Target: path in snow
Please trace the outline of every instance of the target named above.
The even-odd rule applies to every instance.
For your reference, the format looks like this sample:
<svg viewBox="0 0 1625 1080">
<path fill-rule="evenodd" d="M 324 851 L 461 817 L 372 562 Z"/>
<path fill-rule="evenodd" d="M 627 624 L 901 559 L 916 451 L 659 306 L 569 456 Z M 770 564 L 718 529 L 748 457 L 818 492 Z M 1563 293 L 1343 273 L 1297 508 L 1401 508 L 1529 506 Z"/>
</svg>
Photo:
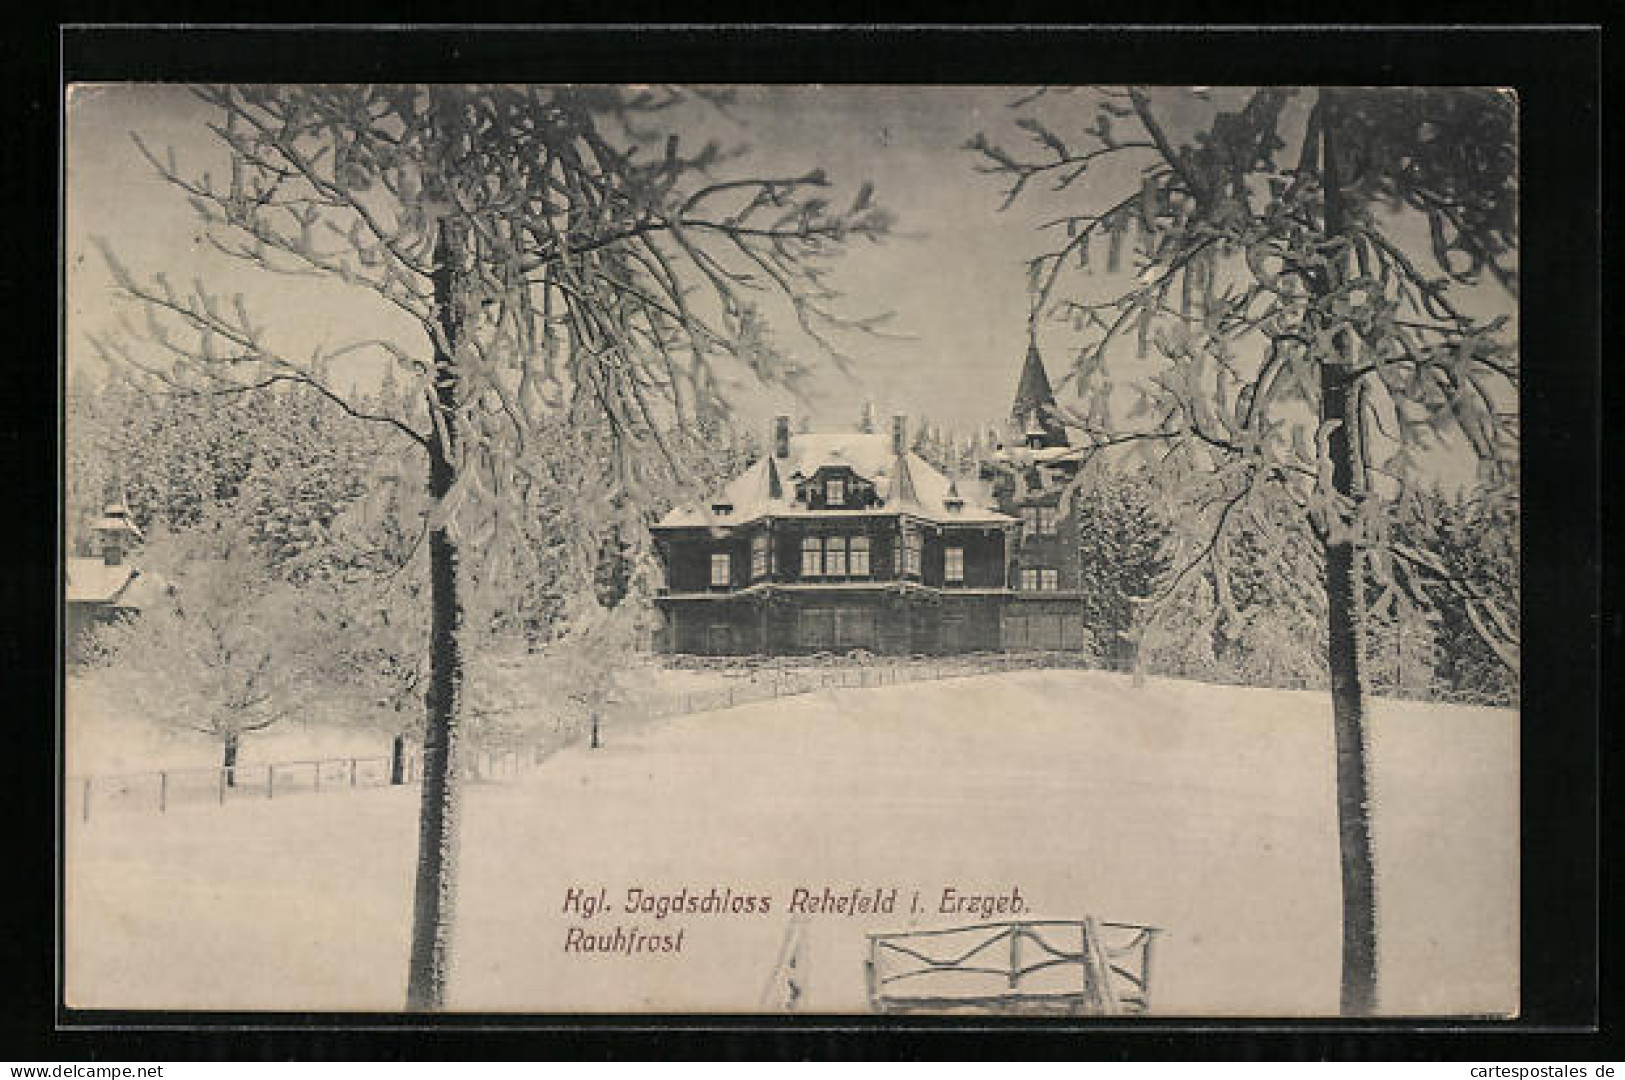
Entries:
<svg viewBox="0 0 1625 1080">
<path fill-rule="evenodd" d="M 830 691 L 675 719 L 560 753 L 520 782 L 472 786 L 466 800 L 454 1008 L 496 1011 L 748 1011 L 756 1008 L 790 919 L 785 907 L 795 887 L 897 886 L 904 910 L 915 888 L 929 909 L 945 886 L 988 894 L 1018 887 L 1038 918 L 1100 918 L 1159 925 L 1152 1001 L 1158 1014 L 1327 1014 L 1337 1009 L 1340 927 L 1329 699 L 1322 693 L 1245 689 L 1155 679 L 1137 690 L 1126 676 L 1095 672 L 1030 672 L 865 690 Z M 66 969 L 70 1004 L 109 1007 L 398 1010 L 402 1000 L 415 830 L 416 789 L 388 789 L 69 823 Z M 1385 1011 L 1418 1014 L 1510 1013 L 1517 1009 L 1518 869 L 1517 713 L 1505 710 L 1377 701 L 1373 753 Z M 802 964 L 806 1010 L 862 1012 L 864 933 L 975 920 L 902 911 L 889 917 L 813 916 Z M 666 918 L 607 913 L 586 922 L 561 910 L 568 887 L 606 888 L 613 904 L 633 885 L 664 893 L 715 886 L 773 898 L 769 916 Z M 564 953 L 570 927 L 611 933 L 616 925 L 685 935 L 682 954 L 627 958 Z"/>
</svg>

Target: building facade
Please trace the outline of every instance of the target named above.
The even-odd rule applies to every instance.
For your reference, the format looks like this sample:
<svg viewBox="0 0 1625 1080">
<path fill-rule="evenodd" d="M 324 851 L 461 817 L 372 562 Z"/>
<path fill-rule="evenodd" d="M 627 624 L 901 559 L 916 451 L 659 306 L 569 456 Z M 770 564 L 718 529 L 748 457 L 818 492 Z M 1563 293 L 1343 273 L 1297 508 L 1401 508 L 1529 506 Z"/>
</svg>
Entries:
<svg viewBox="0 0 1625 1080">
<path fill-rule="evenodd" d="M 1082 466 L 1083 454 L 1069 443 L 1041 357 L 1035 344 L 1029 346 L 1018 381 L 1006 442 L 979 466 L 979 475 L 988 485 L 996 508 L 1019 523 L 1012 531 L 1008 554 L 1011 592 L 1001 617 L 1001 648 L 1077 650 L 1089 639 L 1080 595 L 1081 575 L 1078 518 L 1065 494 Z"/>
<path fill-rule="evenodd" d="M 896 417 L 890 434 L 790 434 L 788 416 L 776 418 L 772 453 L 746 470 L 708 503 L 677 508 L 651 530 L 666 570 L 666 588 L 657 601 L 664 617 L 660 645 L 665 651 L 717 655 L 868 651 L 892 655 L 997 648 L 1000 601 L 1007 592 L 1005 551 L 1014 520 L 987 505 L 983 484 L 952 480 L 906 448 L 904 420 Z"/>
<path fill-rule="evenodd" d="M 131 550 L 143 540 L 141 532 L 131 519 L 122 499 L 108 501 L 101 517 L 92 526 L 95 555 L 90 557 L 68 557 L 64 567 L 64 640 L 70 665 L 84 661 L 90 631 L 118 619 L 136 615 L 168 586 L 158 575 L 143 572 L 128 561 Z"/>
<path fill-rule="evenodd" d="M 663 617 L 657 646 L 664 652 L 707 655 L 839 653 L 929 654 L 1008 649 L 1077 649 L 1089 640 L 1078 597 L 1076 528 L 1062 505 L 1061 491 L 1080 465 L 1054 412 L 1053 396 L 1036 350 L 1029 350 L 1013 412 L 1022 443 L 1000 450 L 971 477 L 952 479 L 907 448 L 905 418 L 895 417 L 890 434 L 790 434 L 788 416 L 775 419 L 771 454 L 755 463 L 706 503 L 678 507 L 651 529 L 666 572 L 666 586 L 656 601 Z"/>
</svg>

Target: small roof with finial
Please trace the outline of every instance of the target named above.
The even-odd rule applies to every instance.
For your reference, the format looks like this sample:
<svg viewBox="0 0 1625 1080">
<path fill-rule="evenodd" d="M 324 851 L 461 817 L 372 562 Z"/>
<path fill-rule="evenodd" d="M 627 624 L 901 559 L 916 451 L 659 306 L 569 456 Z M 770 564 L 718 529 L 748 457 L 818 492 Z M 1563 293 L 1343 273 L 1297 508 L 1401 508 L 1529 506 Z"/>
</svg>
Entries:
<svg viewBox="0 0 1625 1080">
<path fill-rule="evenodd" d="M 1035 340 L 1029 343 L 1017 388 L 1011 416 L 1025 438 L 1039 438 L 1041 447 L 1065 447 L 1070 445 L 1063 426 L 1055 415 L 1055 397 Z"/>
</svg>

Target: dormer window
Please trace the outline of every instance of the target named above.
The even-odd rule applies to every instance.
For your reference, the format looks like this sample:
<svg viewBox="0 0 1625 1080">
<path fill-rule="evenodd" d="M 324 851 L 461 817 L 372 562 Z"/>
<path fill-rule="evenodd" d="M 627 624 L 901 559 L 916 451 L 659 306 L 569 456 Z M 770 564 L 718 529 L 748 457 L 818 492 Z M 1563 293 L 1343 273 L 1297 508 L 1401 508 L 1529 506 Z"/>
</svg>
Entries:
<svg viewBox="0 0 1625 1080">
<path fill-rule="evenodd" d="M 843 505 L 846 500 L 844 479 L 831 479 L 826 482 L 826 504 L 833 507 Z"/>
<path fill-rule="evenodd" d="M 732 504 L 727 502 L 714 502 L 711 507 L 713 514 L 720 516 L 725 516 L 732 513 L 734 508 Z"/>
</svg>

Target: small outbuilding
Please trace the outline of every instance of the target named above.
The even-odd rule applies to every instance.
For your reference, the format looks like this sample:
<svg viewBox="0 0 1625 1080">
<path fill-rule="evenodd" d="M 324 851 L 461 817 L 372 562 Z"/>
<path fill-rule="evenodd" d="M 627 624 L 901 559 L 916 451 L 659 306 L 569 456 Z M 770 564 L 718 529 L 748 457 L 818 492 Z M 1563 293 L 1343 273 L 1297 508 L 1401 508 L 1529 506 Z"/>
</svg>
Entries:
<svg viewBox="0 0 1625 1080">
<path fill-rule="evenodd" d="M 64 590 L 64 638 L 69 664 L 84 661 L 87 642 L 86 635 L 94 628 L 137 613 L 160 596 L 166 587 L 159 575 L 146 573 L 129 561 L 132 552 L 144 538 L 141 531 L 131 519 L 122 499 L 107 503 L 102 516 L 92 526 L 95 554 L 87 557 L 70 557 L 66 560 Z"/>
</svg>

